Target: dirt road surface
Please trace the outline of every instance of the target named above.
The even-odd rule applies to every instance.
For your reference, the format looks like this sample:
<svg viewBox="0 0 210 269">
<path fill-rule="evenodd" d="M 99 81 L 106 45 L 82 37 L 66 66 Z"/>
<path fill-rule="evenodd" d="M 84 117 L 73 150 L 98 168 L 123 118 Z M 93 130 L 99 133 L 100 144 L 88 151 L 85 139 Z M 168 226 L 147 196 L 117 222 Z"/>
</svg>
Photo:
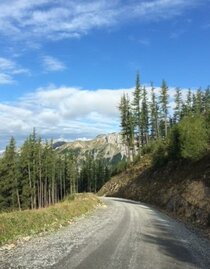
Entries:
<svg viewBox="0 0 210 269">
<path fill-rule="evenodd" d="M 210 242 L 187 229 L 185 225 L 174 220 L 150 206 L 128 200 L 116 198 L 101 198 L 106 205 L 96 210 L 93 214 L 86 217 L 80 218 L 70 225 L 57 231 L 44 236 L 39 236 L 11 250 L 0 250 L 0 269 L 18 268 L 20 269 L 27 268 L 75 269 L 130 269 L 176 269 L 180 268 L 187 269 L 192 269 L 199 268 L 206 269 L 210 268 Z"/>
</svg>

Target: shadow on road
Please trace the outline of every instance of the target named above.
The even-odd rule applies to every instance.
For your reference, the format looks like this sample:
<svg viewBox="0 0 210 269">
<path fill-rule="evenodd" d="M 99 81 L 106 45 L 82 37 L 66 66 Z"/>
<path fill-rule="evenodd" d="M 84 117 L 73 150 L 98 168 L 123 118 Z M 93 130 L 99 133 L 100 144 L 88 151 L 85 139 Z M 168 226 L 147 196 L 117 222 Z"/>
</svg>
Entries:
<svg viewBox="0 0 210 269">
<path fill-rule="evenodd" d="M 197 267 L 198 263 L 195 258 L 192 254 L 189 249 L 189 245 L 186 244 L 186 242 L 185 238 L 181 239 L 177 239 L 174 235 L 170 225 L 170 222 L 166 221 L 161 221 L 152 219 L 151 224 L 151 233 L 142 233 L 142 239 L 145 243 L 150 244 L 156 245 L 163 254 L 170 257 L 175 261 L 179 261 L 183 263 L 190 264 L 195 266 L 195 268 L 203 268 L 201 267 Z M 176 228 L 179 229 L 179 227 Z"/>
<path fill-rule="evenodd" d="M 171 261 L 171 268 L 187 268 L 187 265 L 191 265 L 193 269 L 194 268 L 206 268 L 199 264 L 196 259 L 192 254 L 189 249 L 189 244 L 188 246 L 184 238 L 175 238 L 176 230 L 173 231 L 174 227 L 171 222 L 170 218 L 167 216 L 163 217 L 161 212 L 157 211 L 151 207 L 143 203 L 135 202 L 137 201 L 126 200 L 118 198 L 113 198 L 111 199 L 118 202 L 139 205 L 140 208 L 146 209 L 148 216 L 150 216 L 147 227 L 146 227 L 145 231 L 141 233 L 141 240 L 147 244 L 151 244 L 157 247 L 162 254 L 171 258 L 173 258 L 168 260 Z M 177 222 L 176 229 L 181 228 Z M 183 267 L 183 263 L 186 263 L 186 267 Z M 181 267 L 178 266 L 180 262 Z M 152 258 L 152 252 L 151 255 Z"/>
</svg>

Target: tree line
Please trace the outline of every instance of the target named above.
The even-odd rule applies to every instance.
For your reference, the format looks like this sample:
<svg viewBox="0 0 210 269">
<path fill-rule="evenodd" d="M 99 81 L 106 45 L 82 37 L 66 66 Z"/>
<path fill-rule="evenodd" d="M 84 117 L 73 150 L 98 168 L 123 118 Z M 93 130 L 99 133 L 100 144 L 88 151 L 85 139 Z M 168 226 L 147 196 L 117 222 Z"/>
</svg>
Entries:
<svg viewBox="0 0 210 269">
<path fill-rule="evenodd" d="M 162 146 L 169 143 L 170 145 L 175 144 L 175 139 L 180 140 L 180 132 L 184 130 L 184 125 L 188 124 L 189 131 L 191 133 L 197 129 L 201 130 L 201 126 L 204 126 L 203 131 L 206 135 L 204 135 L 206 142 L 203 144 L 208 144 L 209 119 L 210 103 L 210 88 L 203 90 L 201 88 L 196 91 L 188 90 L 184 97 L 183 92 L 180 88 L 176 88 L 173 102 L 175 103 L 174 107 L 169 107 L 169 88 L 165 80 L 163 80 L 159 91 L 155 89 L 152 83 L 150 88 L 141 85 L 139 73 L 138 75 L 137 73 L 135 89 L 131 98 L 125 94 L 121 97 L 119 108 L 120 114 L 121 130 L 123 141 L 127 146 L 129 160 L 132 161 L 137 154 L 140 158 L 148 146 L 155 141 L 158 142 L 162 141 Z M 203 140 L 198 137 L 202 135 L 198 131 L 193 140 Z M 193 124 L 197 125 L 193 130 Z M 171 141 L 174 139 L 173 144 Z"/>
<path fill-rule="evenodd" d="M 6 210 L 23 209 L 33 209 L 45 207 L 64 199 L 68 195 L 77 192 L 96 192 L 110 176 L 109 167 L 105 160 L 95 160 L 92 154 L 87 155 L 82 162 L 78 162 L 77 158 L 71 153 L 60 154 L 53 149 L 53 140 L 49 141 L 43 142 L 41 138 L 37 136 L 35 129 L 34 129 L 24 142 L 20 149 L 17 149 L 15 139 L 12 137 L 0 161 L 0 211 Z"/>
</svg>

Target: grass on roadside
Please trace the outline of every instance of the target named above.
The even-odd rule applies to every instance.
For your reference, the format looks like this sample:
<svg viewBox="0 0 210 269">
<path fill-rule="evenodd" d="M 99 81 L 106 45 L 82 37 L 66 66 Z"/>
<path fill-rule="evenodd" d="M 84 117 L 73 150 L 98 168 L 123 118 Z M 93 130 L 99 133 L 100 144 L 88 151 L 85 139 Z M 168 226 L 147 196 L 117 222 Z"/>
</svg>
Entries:
<svg viewBox="0 0 210 269">
<path fill-rule="evenodd" d="M 100 204 L 100 200 L 92 194 L 74 194 L 76 195 L 67 197 L 64 201 L 56 204 L 47 208 L 32 210 L 16 211 L 8 213 L 0 213 L 0 246 L 7 243 L 10 243 L 24 237 L 31 236 L 42 232 L 51 231 L 55 230 L 70 223 L 73 218 L 78 217 L 84 214 L 93 209 Z"/>
</svg>

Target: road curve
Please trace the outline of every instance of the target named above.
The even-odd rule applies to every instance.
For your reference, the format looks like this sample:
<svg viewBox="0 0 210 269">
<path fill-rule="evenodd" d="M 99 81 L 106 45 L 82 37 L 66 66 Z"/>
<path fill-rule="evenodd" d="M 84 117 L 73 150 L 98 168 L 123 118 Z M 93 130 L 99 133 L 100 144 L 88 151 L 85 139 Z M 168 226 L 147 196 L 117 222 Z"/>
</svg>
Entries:
<svg viewBox="0 0 210 269">
<path fill-rule="evenodd" d="M 201 268 L 206 269 L 210 268 L 210 242 L 199 237 L 188 229 L 182 224 L 170 218 L 164 214 L 146 205 L 128 200 L 116 198 L 101 198 L 106 206 L 95 211 L 95 213 L 85 218 L 79 220 L 55 233 L 42 237 L 35 238 L 29 242 L 9 252 L 0 252 L 0 268 L 27 268 L 76 269 L 130 269 L 179 269 L 177 268 L 190 269 Z"/>
</svg>

